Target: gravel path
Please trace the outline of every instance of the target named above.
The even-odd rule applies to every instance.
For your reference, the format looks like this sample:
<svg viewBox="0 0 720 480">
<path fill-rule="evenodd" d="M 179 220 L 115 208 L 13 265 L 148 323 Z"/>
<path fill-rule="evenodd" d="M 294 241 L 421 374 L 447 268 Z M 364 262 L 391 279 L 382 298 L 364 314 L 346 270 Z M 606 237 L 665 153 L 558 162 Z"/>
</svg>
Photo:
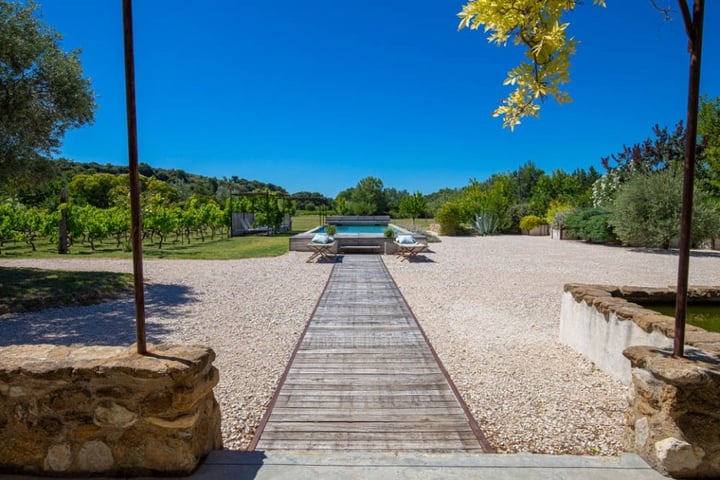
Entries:
<svg viewBox="0 0 720 480">
<path fill-rule="evenodd" d="M 572 282 L 665 287 L 676 283 L 677 256 L 664 253 L 643 252 L 625 248 L 592 245 L 571 241 L 555 241 L 546 237 L 496 236 L 492 237 L 443 237 L 442 243 L 431 244 L 430 262 L 410 263 L 387 257 L 386 264 L 488 439 L 501 452 L 518 452 L 616 455 L 622 451 L 626 389 L 570 348 L 557 342 L 563 284 Z M 716 284 L 720 257 L 717 253 L 702 252 L 691 259 L 691 283 L 702 285 Z"/>
<path fill-rule="evenodd" d="M 490 442 L 501 452 L 576 453 L 611 455 L 621 453 L 626 390 L 569 348 L 556 343 L 563 283 L 576 282 L 665 286 L 674 284 L 677 256 L 533 237 L 506 236 L 502 237 L 443 238 L 443 243 L 432 244 L 428 262 L 400 262 L 396 257 L 385 257 L 385 262 Z M 215 391 L 223 416 L 223 437 L 227 449 L 246 448 L 299 336 L 326 283 L 332 264 L 306 264 L 307 253 L 291 252 L 281 257 L 232 261 L 145 260 L 148 342 L 205 344 L 215 349 L 222 380 Z M 0 346 L 15 343 L 50 343 L 131 344 L 135 339 L 133 301 L 129 298 L 101 305 L 0 316 Z M 131 261 L 102 259 L 1 260 L 0 266 L 26 266 L 74 270 L 131 271 Z M 715 284 L 720 256 L 702 255 L 691 259 L 691 284 Z"/>
</svg>

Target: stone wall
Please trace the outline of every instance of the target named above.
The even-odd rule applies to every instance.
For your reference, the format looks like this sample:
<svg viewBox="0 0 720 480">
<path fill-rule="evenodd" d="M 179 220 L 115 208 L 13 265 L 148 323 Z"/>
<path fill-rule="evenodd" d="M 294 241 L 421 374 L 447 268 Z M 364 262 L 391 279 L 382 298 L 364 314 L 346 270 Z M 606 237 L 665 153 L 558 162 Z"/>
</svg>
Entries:
<svg viewBox="0 0 720 480">
<path fill-rule="evenodd" d="M 212 390 L 220 378 L 217 369 L 212 365 L 215 355 L 211 349 L 203 347 L 163 345 L 148 347 L 148 355 L 137 355 L 135 348 L 94 346 L 18 345 L 0 348 L 0 471 L 27 474 L 70 475 L 102 474 L 106 475 L 189 474 L 211 450 L 222 448 L 219 408 Z"/>
<path fill-rule="evenodd" d="M 643 307 L 633 302 L 674 302 L 675 294 L 674 289 L 664 288 L 622 287 L 600 285 L 566 284 L 562 300 L 560 324 L 560 341 L 572 347 L 594 363 L 601 369 L 627 385 L 631 383 L 631 364 L 623 355 L 623 351 L 630 346 L 643 345 L 667 348 L 672 347 L 674 334 L 674 319 Z M 720 355 L 720 334 L 706 331 L 691 325 L 686 325 L 686 344 Z M 689 293 L 691 298 L 706 301 L 720 301 L 720 290 L 716 287 L 691 287 Z"/>
<path fill-rule="evenodd" d="M 675 478 L 720 478 L 720 358 L 695 349 L 690 349 L 685 358 L 673 358 L 669 352 L 650 347 L 637 346 L 627 349 L 625 354 L 633 366 L 633 385 L 627 419 L 630 437 L 628 445 L 634 445 L 638 453 L 656 469 Z"/>
<path fill-rule="evenodd" d="M 675 289 L 569 284 L 565 286 L 561 313 L 560 338 L 604 370 L 630 386 L 627 419 L 629 442 L 644 459 L 660 472 L 678 478 L 720 478 L 720 335 L 686 324 L 686 358 L 672 357 L 672 340 L 674 336 L 674 319 L 634 303 L 672 302 L 675 298 Z M 690 287 L 689 299 L 720 303 L 720 290 L 716 287 Z"/>
</svg>

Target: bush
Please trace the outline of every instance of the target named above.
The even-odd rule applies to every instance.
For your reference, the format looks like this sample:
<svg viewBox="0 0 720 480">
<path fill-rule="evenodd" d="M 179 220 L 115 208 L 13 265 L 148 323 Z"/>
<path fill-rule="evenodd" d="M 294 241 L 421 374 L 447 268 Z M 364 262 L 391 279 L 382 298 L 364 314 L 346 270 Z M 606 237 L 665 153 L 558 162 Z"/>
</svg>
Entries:
<svg viewBox="0 0 720 480">
<path fill-rule="evenodd" d="M 461 224 L 464 219 L 464 214 L 463 209 L 457 202 L 446 202 L 436 210 L 436 219 L 440 225 L 440 233 L 444 235 L 456 235 L 459 233 Z"/>
<path fill-rule="evenodd" d="M 540 217 L 533 215 L 526 215 L 520 220 L 519 225 L 522 231 L 528 232 L 536 228 L 545 223 Z"/>
<path fill-rule="evenodd" d="M 615 201 L 615 208 L 610 222 L 620 240 L 629 244 L 656 247 L 669 248 L 672 240 L 679 238 L 682 189 L 682 176 L 669 169 L 662 171 L 637 175 L 621 187 Z M 717 209 L 709 203 L 706 196 L 696 188 L 694 195 L 692 230 L 692 242 L 696 243 L 717 235 L 720 223 Z"/>
<path fill-rule="evenodd" d="M 573 207 L 557 200 L 552 200 L 545 215 L 545 223 L 550 224 L 553 229 L 562 229 L 564 226 L 565 215 L 569 212 L 573 210 Z"/>
<path fill-rule="evenodd" d="M 508 210 L 508 214 L 510 226 L 507 231 L 509 233 L 518 233 L 522 230 L 520 226 L 520 221 L 526 216 L 531 215 L 530 206 L 526 203 L 520 203 L 511 205 Z"/>
<path fill-rule="evenodd" d="M 608 243 L 618 240 L 609 222 L 612 216 L 612 212 L 606 209 L 600 208 L 589 208 L 574 211 L 565 216 L 565 226 L 581 239 L 592 242 L 601 243 Z"/>
</svg>

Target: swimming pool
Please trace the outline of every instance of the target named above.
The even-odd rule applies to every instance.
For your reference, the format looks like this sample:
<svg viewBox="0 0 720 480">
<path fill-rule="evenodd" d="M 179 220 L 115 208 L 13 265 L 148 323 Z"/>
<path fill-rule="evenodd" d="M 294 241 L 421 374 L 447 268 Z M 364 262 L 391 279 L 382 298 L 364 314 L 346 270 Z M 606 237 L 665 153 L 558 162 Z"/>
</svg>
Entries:
<svg viewBox="0 0 720 480">
<path fill-rule="evenodd" d="M 336 234 L 377 234 L 384 235 L 384 233 L 387 228 L 391 228 L 394 232 L 398 233 L 398 230 L 387 224 L 336 224 Z M 315 233 L 326 233 L 326 226 L 324 226 L 312 231 Z"/>
<path fill-rule="evenodd" d="M 383 253 L 390 254 L 395 252 L 395 246 L 390 239 L 386 238 L 384 233 L 387 228 L 393 229 L 394 235 L 411 233 L 403 228 L 389 223 L 390 216 L 328 216 L 326 222 L 336 227 L 335 240 L 332 253 Z M 326 226 L 324 225 L 290 237 L 290 251 L 310 251 L 308 244 L 317 233 L 326 233 Z M 426 243 L 426 238 L 423 234 L 412 233 L 420 243 Z"/>
</svg>

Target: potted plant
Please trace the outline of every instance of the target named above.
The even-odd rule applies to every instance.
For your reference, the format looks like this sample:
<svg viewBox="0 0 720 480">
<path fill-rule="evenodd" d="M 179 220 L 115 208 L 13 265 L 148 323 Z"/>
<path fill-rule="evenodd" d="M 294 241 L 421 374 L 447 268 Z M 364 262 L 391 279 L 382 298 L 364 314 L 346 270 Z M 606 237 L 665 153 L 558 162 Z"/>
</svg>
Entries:
<svg viewBox="0 0 720 480">
<path fill-rule="evenodd" d="M 333 236 L 336 234 L 337 230 L 337 229 L 336 225 L 332 224 L 327 224 L 325 230 L 328 236 Z"/>
<path fill-rule="evenodd" d="M 384 253 L 388 255 L 387 249 L 388 251 L 388 245 L 392 240 L 396 234 L 395 230 L 389 227 L 387 227 L 384 231 L 383 233 L 386 240 L 385 239 L 384 246 Z"/>
</svg>

